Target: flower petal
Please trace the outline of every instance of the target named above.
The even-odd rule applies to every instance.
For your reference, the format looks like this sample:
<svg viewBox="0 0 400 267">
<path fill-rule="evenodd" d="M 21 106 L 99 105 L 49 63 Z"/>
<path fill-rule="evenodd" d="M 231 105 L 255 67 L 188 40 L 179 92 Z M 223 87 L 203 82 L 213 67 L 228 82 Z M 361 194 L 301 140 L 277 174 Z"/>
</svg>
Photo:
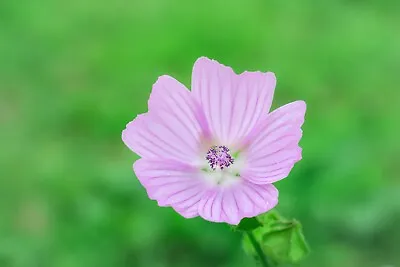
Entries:
<svg viewBox="0 0 400 267">
<path fill-rule="evenodd" d="M 208 132 L 208 126 L 203 111 L 188 89 L 182 84 L 174 78 L 167 75 L 164 75 L 159 78 L 153 86 L 148 105 L 150 110 L 162 110 L 168 113 L 171 113 L 180 118 L 182 123 L 188 125 L 192 129 L 202 130 L 202 132 L 205 136 Z"/>
<path fill-rule="evenodd" d="M 225 222 L 229 224 L 236 225 L 245 217 L 253 217 L 268 211 L 274 207 L 278 202 L 278 191 L 272 184 L 261 185 L 257 185 L 245 180 L 228 188 L 217 188 L 209 189 L 203 196 L 198 205 L 199 209 L 198 212 L 200 216 L 207 220 L 214 222 Z"/>
<path fill-rule="evenodd" d="M 302 132 L 301 127 L 303 123 L 306 109 L 306 105 L 304 101 L 296 101 L 279 108 L 268 115 L 266 119 L 259 123 L 244 141 L 246 146 L 247 160 L 246 168 L 240 175 L 250 181 L 257 184 L 267 184 L 275 182 L 288 176 L 288 175 L 295 163 L 301 159 L 301 149 L 298 144 L 302 136 Z"/>
<path fill-rule="evenodd" d="M 154 85 L 149 102 L 149 112 L 145 114 L 140 115 L 134 120 L 128 124 L 122 135 L 122 139 L 128 147 L 142 157 L 160 159 L 173 159 L 190 163 L 194 161 L 198 156 L 201 137 L 204 131 L 201 125 L 201 117 L 198 112 L 200 108 L 196 108 L 195 102 L 186 88 L 176 80 L 168 76 L 161 76 Z"/>
<path fill-rule="evenodd" d="M 192 77 L 192 91 L 196 100 L 200 103 L 204 111 L 209 128 L 217 142 L 224 145 L 232 145 L 249 133 L 263 115 L 267 114 L 271 105 L 276 82 L 275 75 L 270 72 L 265 73 L 257 72 L 245 72 L 239 75 L 235 74 L 232 69 L 207 58 L 202 57 L 195 62 Z"/>
<path fill-rule="evenodd" d="M 180 214 L 186 218 L 190 218 L 198 216 L 198 204 L 200 201 L 205 190 L 205 184 L 198 170 L 192 166 L 174 161 L 164 161 L 156 160 L 140 159 L 135 162 L 134 167 L 135 173 L 142 185 L 146 188 L 149 198 L 157 201 L 159 206 L 171 206 Z"/>
</svg>

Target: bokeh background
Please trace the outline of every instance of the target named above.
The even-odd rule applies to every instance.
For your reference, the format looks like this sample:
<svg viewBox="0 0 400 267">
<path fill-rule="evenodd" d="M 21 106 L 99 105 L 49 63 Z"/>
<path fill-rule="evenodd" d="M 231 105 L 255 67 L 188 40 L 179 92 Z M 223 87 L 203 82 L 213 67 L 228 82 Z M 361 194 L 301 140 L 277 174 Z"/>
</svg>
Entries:
<svg viewBox="0 0 400 267">
<path fill-rule="evenodd" d="M 0 7 L 0 267 L 231 267 L 254 266 L 253 261 L 242 252 L 239 234 L 230 232 L 228 225 L 211 223 L 198 219 L 186 220 L 167 208 L 160 208 L 150 200 L 132 172 L 131 165 L 138 158 L 124 146 L 120 137 L 126 123 L 139 114 L 147 111 L 147 101 L 152 85 L 161 74 L 170 74 L 189 87 L 193 62 L 200 56 L 208 56 L 234 68 L 237 73 L 246 70 L 274 71 L 279 78 L 273 107 L 299 99 L 306 100 L 308 107 L 302 142 L 303 160 L 297 164 L 289 177 L 277 183 L 281 193 L 278 209 L 283 215 L 301 220 L 313 253 L 299 266 L 332 267 L 377 267 L 400 266 L 400 178 L 400 118 L 400 1 L 348 0 L 329 1 L 313 0 L 292 1 L 278 0 L 129 1 L 81 0 L 58 1 L 44 0 L 20 1 L 2 0 Z"/>
</svg>

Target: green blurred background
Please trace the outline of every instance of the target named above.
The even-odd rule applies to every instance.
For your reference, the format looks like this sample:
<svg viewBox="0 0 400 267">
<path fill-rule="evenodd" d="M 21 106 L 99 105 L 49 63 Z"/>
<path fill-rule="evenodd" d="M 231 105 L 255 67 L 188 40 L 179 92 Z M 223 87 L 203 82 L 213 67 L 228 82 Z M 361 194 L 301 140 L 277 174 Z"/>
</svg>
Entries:
<svg viewBox="0 0 400 267">
<path fill-rule="evenodd" d="M 302 142 L 303 160 L 297 164 L 288 178 L 277 183 L 280 193 L 279 211 L 286 216 L 300 219 L 313 252 L 301 265 L 319 267 L 358 266 L 369 267 L 400 266 L 400 181 L 399 177 L 400 143 L 400 87 L 400 1 L 346 0 L 332 1 L 310 0 L 295 1 L 275 0 L 134 1 L 122 0 L 18 1 L 2 0 L 0 7 L 0 267 L 197 267 L 214 266 L 233 267 L 254 266 L 254 262 L 241 251 L 240 235 L 229 231 L 228 225 L 210 223 L 198 218 L 186 220 L 168 208 L 160 208 L 150 200 L 132 172 L 132 162 L 138 158 L 124 146 L 120 137 L 126 123 L 147 109 L 147 101 L 152 85 L 160 75 L 168 73 L 189 86 L 193 62 L 200 56 L 208 56 L 234 68 L 238 72 L 249 70 L 274 71 L 279 78 L 273 107 L 299 99 L 306 100 L 308 107 Z"/>
</svg>

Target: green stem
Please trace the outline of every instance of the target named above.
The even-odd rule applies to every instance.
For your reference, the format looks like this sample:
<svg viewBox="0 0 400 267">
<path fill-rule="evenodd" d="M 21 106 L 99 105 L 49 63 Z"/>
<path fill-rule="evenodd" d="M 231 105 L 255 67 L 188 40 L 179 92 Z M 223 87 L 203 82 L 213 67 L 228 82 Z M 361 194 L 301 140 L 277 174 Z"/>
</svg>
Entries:
<svg viewBox="0 0 400 267">
<path fill-rule="evenodd" d="M 247 234 L 255 250 L 258 255 L 259 261 L 260 259 L 261 266 L 266 267 L 271 267 L 269 264 L 266 256 L 262 250 L 261 246 L 260 246 L 255 237 L 252 231 L 247 231 Z"/>
</svg>

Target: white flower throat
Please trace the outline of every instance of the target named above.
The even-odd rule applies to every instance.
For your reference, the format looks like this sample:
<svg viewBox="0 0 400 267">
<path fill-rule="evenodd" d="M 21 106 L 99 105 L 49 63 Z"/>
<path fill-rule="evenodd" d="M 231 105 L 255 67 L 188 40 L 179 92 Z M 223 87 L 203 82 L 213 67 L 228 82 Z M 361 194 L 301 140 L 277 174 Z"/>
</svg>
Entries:
<svg viewBox="0 0 400 267">
<path fill-rule="evenodd" d="M 208 180 L 214 185 L 222 186 L 226 186 L 235 183 L 240 180 L 240 175 L 237 168 L 236 163 L 237 162 L 236 157 L 232 156 L 230 152 L 229 148 L 223 145 L 213 145 L 208 151 L 205 158 L 208 162 L 210 169 L 206 168 L 202 169 L 204 170 Z"/>
</svg>

